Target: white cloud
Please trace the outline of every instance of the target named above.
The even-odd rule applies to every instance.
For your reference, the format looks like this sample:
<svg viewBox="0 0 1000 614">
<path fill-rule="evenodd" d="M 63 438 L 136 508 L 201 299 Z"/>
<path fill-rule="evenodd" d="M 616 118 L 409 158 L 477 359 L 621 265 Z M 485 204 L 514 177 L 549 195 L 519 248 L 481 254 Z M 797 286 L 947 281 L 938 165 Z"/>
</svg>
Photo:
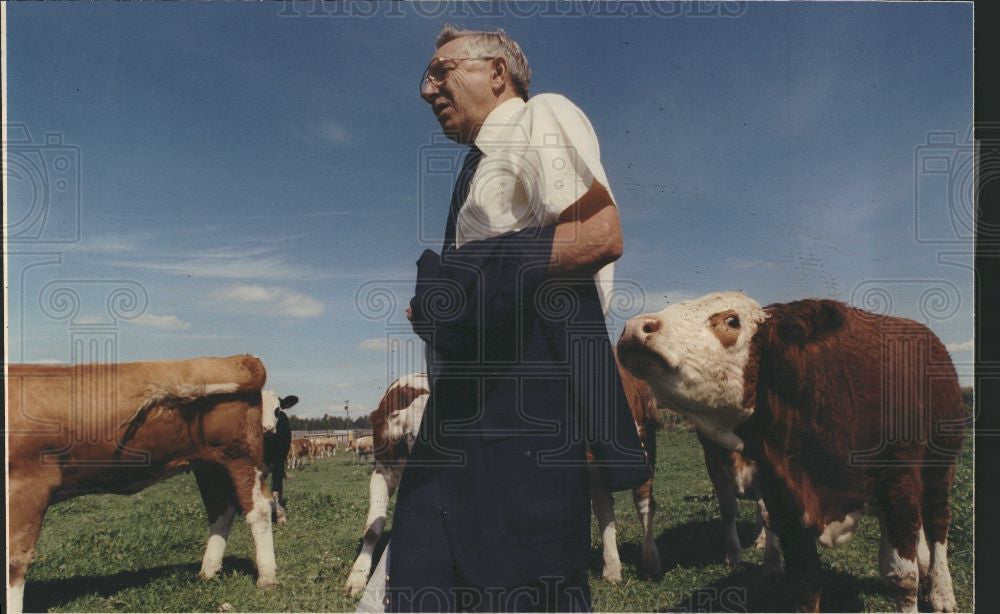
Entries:
<svg viewBox="0 0 1000 614">
<path fill-rule="evenodd" d="M 200 278 L 209 277 L 265 280 L 308 279 L 329 276 L 328 272 L 310 270 L 288 262 L 273 247 L 261 245 L 251 247 L 241 245 L 229 247 L 223 246 L 210 249 L 178 251 L 177 255 L 167 253 L 151 258 L 135 257 L 124 259 L 109 260 L 106 264 L 125 267 L 159 271 L 166 273 Z"/>
<path fill-rule="evenodd" d="M 767 269 L 774 268 L 778 263 L 773 261 L 754 259 L 747 260 L 741 259 L 730 259 L 730 266 L 734 269 L 740 271 L 752 269 Z"/>
<path fill-rule="evenodd" d="M 289 264 L 279 257 L 254 258 L 250 257 L 225 259 L 216 257 L 196 255 L 188 258 L 174 260 L 132 261 L 122 261 L 111 263 L 120 266 L 154 270 L 183 276 L 249 279 L 306 279 L 316 277 L 313 273 L 302 268 Z"/>
<path fill-rule="evenodd" d="M 232 302 L 257 306 L 259 312 L 270 315 L 280 315 L 295 318 L 306 318 L 320 316 L 324 310 L 324 305 L 321 301 L 302 293 L 287 288 L 271 286 L 263 286 L 248 284 L 239 284 L 219 289 L 212 293 L 212 299 L 218 303 Z"/>
<path fill-rule="evenodd" d="M 158 315 L 149 313 L 145 313 L 131 320 L 134 323 L 141 326 L 145 326 L 162 329 L 175 330 L 182 330 L 190 328 L 191 324 L 182 320 L 175 316 L 171 315 Z"/>
<path fill-rule="evenodd" d="M 966 341 L 950 343 L 945 346 L 949 352 L 953 352 L 972 351 L 974 348 L 974 338 Z"/>
<path fill-rule="evenodd" d="M 91 236 L 79 242 L 65 246 L 66 251 L 76 253 L 91 255 L 117 255 L 137 252 L 150 243 L 151 238 L 147 233 L 139 232 L 131 233 L 109 234 L 102 234 Z"/>
<path fill-rule="evenodd" d="M 387 339 L 384 337 L 379 337 L 377 338 L 372 338 L 361 341 L 358 345 L 358 350 L 369 351 L 381 351 L 383 352 L 387 350 Z"/>
</svg>

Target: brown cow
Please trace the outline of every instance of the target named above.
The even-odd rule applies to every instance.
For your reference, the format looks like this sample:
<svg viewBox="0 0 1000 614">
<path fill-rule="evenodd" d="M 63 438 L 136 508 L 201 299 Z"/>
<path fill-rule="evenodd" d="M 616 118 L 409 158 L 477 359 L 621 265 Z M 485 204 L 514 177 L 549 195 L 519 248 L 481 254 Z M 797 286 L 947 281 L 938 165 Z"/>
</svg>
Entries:
<svg viewBox="0 0 1000 614">
<path fill-rule="evenodd" d="M 373 455 L 375 450 L 374 436 L 363 436 L 354 441 L 354 449 L 358 457 L 364 459 Z"/>
<path fill-rule="evenodd" d="M 264 479 L 263 440 L 264 427 L 275 428 L 275 414 L 261 410 L 265 369 L 260 360 L 249 355 L 224 358 L 195 358 L 190 360 L 65 366 L 8 364 L 7 389 L 9 531 L 9 573 L 8 612 L 22 611 L 25 572 L 32 558 L 47 506 L 76 496 L 97 493 L 132 494 L 160 480 L 193 469 L 208 514 L 210 530 L 200 575 L 212 579 L 221 567 L 225 545 L 237 504 L 249 523 L 256 548 L 259 587 L 271 587 L 277 584 L 271 527 L 271 495 Z"/>
<path fill-rule="evenodd" d="M 313 461 L 315 454 L 315 446 L 312 441 L 307 438 L 296 438 L 292 440 L 288 460 L 289 468 L 293 469 L 300 465 L 305 464 L 306 460 Z"/>
<path fill-rule="evenodd" d="M 396 380 L 390 384 L 377 407 L 370 415 L 374 436 L 360 438 L 351 442 L 359 456 L 366 450 L 369 455 L 374 451 L 375 465 L 370 482 L 369 512 L 366 521 L 362 547 L 345 584 L 345 592 L 354 597 L 364 590 L 371 567 L 373 550 L 384 531 L 388 502 L 399 483 L 408 453 L 412 448 L 429 394 L 429 383 L 425 373 L 415 373 Z"/>
<path fill-rule="evenodd" d="M 337 438 L 333 436 L 320 436 L 312 438 L 316 452 L 316 457 L 321 459 L 330 457 L 336 455 L 338 447 L 337 442 Z"/>
<path fill-rule="evenodd" d="M 865 511 L 875 513 L 881 522 L 880 572 L 900 611 L 917 611 L 918 587 L 935 611 L 954 611 L 956 606 L 947 559 L 947 541 L 950 518 L 949 494 L 967 420 L 955 369 L 942 343 L 926 326 L 907 319 L 873 314 L 831 300 L 806 300 L 762 307 L 741 293 L 716 293 L 630 320 L 618 344 L 623 366 L 649 382 L 658 401 L 682 412 L 714 441 L 755 461 L 772 528 L 779 537 L 787 571 L 785 596 L 793 609 L 818 611 L 820 598 L 820 564 L 814 542 L 833 547 L 849 539 Z"/>
</svg>

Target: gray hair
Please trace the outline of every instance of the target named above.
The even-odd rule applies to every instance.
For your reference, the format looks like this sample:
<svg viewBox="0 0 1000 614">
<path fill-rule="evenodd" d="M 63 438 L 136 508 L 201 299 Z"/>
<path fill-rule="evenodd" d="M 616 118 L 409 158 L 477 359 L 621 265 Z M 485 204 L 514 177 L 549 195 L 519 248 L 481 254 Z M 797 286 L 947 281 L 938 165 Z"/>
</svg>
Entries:
<svg viewBox="0 0 1000 614">
<path fill-rule="evenodd" d="M 436 49 L 457 38 L 468 38 L 467 48 L 471 56 L 492 56 L 504 58 L 507 66 L 515 89 L 522 99 L 527 100 L 531 74 L 527 59 L 518 43 L 508 36 L 502 28 L 494 31 L 483 31 L 462 29 L 451 24 L 445 24 L 436 39 Z"/>
</svg>

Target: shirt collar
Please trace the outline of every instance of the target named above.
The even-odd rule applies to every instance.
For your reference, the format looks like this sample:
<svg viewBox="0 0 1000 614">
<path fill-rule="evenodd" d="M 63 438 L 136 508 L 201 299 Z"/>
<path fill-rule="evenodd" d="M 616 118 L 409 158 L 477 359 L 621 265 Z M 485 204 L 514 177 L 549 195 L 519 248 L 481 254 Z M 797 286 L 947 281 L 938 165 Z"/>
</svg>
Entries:
<svg viewBox="0 0 1000 614">
<path fill-rule="evenodd" d="M 527 141 L 527 135 L 521 129 L 521 134 L 510 131 L 516 123 L 515 116 L 524 109 L 526 102 L 518 96 L 505 101 L 493 109 L 485 119 L 476 137 L 474 145 L 487 155 L 493 151 L 506 147 L 513 141 L 523 140 Z"/>
</svg>

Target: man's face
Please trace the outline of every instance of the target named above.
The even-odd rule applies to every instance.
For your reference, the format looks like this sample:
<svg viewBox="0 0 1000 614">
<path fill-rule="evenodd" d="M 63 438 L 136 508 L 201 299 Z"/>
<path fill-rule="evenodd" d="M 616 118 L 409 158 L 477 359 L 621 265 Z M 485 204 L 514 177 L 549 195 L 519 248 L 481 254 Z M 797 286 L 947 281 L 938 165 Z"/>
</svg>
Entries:
<svg viewBox="0 0 1000 614">
<path fill-rule="evenodd" d="M 430 61 L 441 62 L 452 69 L 447 71 L 443 82 L 436 86 L 430 83 L 423 83 L 421 95 L 431 107 L 445 135 L 459 143 L 472 143 L 481 125 L 489 113 L 496 105 L 497 96 L 493 92 L 491 78 L 494 63 L 488 59 L 465 60 L 455 63 L 456 59 L 474 57 L 467 49 L 465 38 L 458 38 L 440 46 Z"/>
</svg>

